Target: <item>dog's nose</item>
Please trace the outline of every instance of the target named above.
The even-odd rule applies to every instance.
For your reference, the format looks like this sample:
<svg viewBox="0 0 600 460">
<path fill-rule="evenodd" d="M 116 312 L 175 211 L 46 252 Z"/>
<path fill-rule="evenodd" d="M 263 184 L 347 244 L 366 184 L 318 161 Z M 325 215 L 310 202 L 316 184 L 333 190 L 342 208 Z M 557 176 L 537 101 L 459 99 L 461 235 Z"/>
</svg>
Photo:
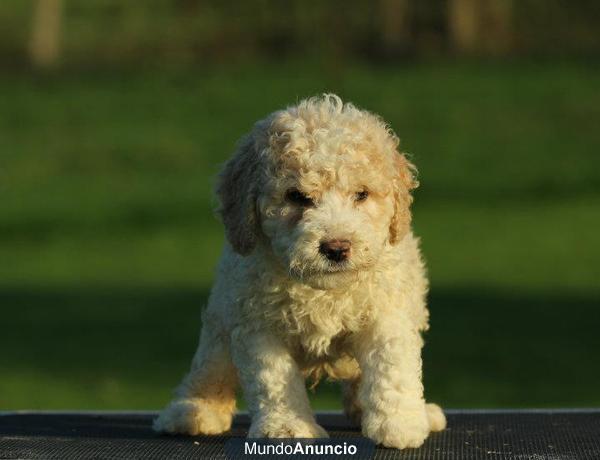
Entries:
<svg viewBox="0 0 600 460">
<path fill-rule="evenodd" d="M 350 254 L 351 243 L 349 240 L 345 240 L 333 239 L 334 240 L 325 241 L 320 244 L 319 252 L 324 255 L 328 259 L 332 261 L 339 262 L 346 260 Z"/>
</svg>

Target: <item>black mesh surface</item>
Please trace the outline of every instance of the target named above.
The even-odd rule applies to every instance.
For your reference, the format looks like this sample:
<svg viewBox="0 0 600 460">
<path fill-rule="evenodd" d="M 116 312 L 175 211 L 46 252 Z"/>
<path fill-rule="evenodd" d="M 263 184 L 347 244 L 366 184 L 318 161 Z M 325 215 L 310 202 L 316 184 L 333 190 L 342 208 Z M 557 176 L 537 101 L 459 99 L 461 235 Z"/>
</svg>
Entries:
<svg viewBox="0 0 600 460">
<path fill-rule="evenodd" d="M 0 415 L 0 458 L 21 459 L 194 459 L 200 458 L 225 459 L 223 445 L 230 436 L 245 436 L 248 425 L 248 416 L 242 415 L 237 416 L 233 429 L 225 436 L 206 437 L 164 436 L 155 434 L 151 429 L 152 413 L 10 413 Z M 600 410 L 580 411 L 447 411 L 448 427 L 444 432 L 432 434 L 421 449 L 401 450 L 377 448 L 374 459 L 521 459 L 550 460 L 600 459 Z M 360 437 L 359 429 L 350 425 L 341 414 L 319 414 L 318 421 L 335 437 Z"/>
</svg>

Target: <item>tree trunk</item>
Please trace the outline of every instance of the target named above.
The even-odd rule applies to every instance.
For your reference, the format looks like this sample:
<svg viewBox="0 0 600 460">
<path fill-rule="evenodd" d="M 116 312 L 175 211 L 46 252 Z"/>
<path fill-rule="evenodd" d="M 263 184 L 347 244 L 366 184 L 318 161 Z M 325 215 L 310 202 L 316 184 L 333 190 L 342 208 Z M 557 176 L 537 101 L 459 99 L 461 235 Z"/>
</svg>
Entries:
<svg viewBox="0 0 600 460">
<path fill-rule="evenodd" d="M 29 49 L 31 62 L 34 66 L 42 68 L 49 68 L 57 66 L 60 55 L 60 44 L 62 9 L 62 0 L 37 0 L 33 14 L 32 29 Z"/>
<path fill-rule="evenodd" d="M 396 54 L 405 52 L 409 49 L 410 38 L 409 0 L 380 0 L 380 7 L 379 7 L 381 30 L 381 40 L 384 54 Z"/>
<path fill-rule="evenodd" d="M 513 8 L 513 0 L 449 0 L 448 21 L 448 27 L 451 41 L 456 52 L 463 54 L 489 54 L 496 55 L 506 53 L 512 48 L 513 40 L 512 16 Z"/>
<path fill-rule="evenodd" d="M 448 5 L 448 28 L 452 44 L 455 50 L 459 53 L 469 54 L 477 51 L 480 45 L 480 25 L 482 17 L 481 10 L 481 6 L 487 0 L 449 0 Z"/>
<path fill-rule="evenodd" d="M 513 37 L 513 0 L 491 0 L 488 4 L 486 22 L 486 29 L 488 30 L 486 47 L 489 52 L 496 55 L 504 54 L 510 51 L 514 42 Z"/>
</svg>

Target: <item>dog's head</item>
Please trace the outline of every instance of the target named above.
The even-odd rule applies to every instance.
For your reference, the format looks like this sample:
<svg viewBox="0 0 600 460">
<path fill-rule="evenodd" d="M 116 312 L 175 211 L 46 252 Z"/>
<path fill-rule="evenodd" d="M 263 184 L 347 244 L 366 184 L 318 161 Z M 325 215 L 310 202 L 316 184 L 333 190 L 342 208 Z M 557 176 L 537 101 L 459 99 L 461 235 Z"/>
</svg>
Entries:
<svg viewBox="0 0 600 460">
<path fill-rule="evenodd" d="M 386 245 L 400 242 L 410 228 L 411 189 L 415 188 L 414 167 L 398 150 L 399 140 L 379 117 L 342 102 L 338 96 L 327 95 L 302 101 L 296 106 L 274 113 L 256 124 L 252 132 L 243 139 L 235 155 L 226 165 L 218 183 L 217 192 L 221 202 L 220 210 L 226 229 L 227 237 L 234 250 L 243 255 L 250 254 L 260 240 L 293 278 L 317 288 L 324 289 L 343 286 L 355 278 L 358 272 L 374 267 Z"/>
</svg>

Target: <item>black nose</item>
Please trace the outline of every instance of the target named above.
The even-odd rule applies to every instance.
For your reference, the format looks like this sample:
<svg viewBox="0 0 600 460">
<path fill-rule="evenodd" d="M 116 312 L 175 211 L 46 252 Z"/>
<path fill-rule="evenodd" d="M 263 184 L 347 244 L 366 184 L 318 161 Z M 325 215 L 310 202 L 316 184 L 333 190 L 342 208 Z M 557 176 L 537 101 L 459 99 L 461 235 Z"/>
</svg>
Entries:
<svg viewBox="0 0 600 460">
<path fill-rule="evenodd" d="M 320 244 L 319 251 L 322 254 L 328 259 L 332 261 L 339 262 L 346 260 L 349 257 L 350 253 L 351 244 L 349 240 L 341 240 L 335 239 L 333 240 L 325 241 Z"/>
</svg>

